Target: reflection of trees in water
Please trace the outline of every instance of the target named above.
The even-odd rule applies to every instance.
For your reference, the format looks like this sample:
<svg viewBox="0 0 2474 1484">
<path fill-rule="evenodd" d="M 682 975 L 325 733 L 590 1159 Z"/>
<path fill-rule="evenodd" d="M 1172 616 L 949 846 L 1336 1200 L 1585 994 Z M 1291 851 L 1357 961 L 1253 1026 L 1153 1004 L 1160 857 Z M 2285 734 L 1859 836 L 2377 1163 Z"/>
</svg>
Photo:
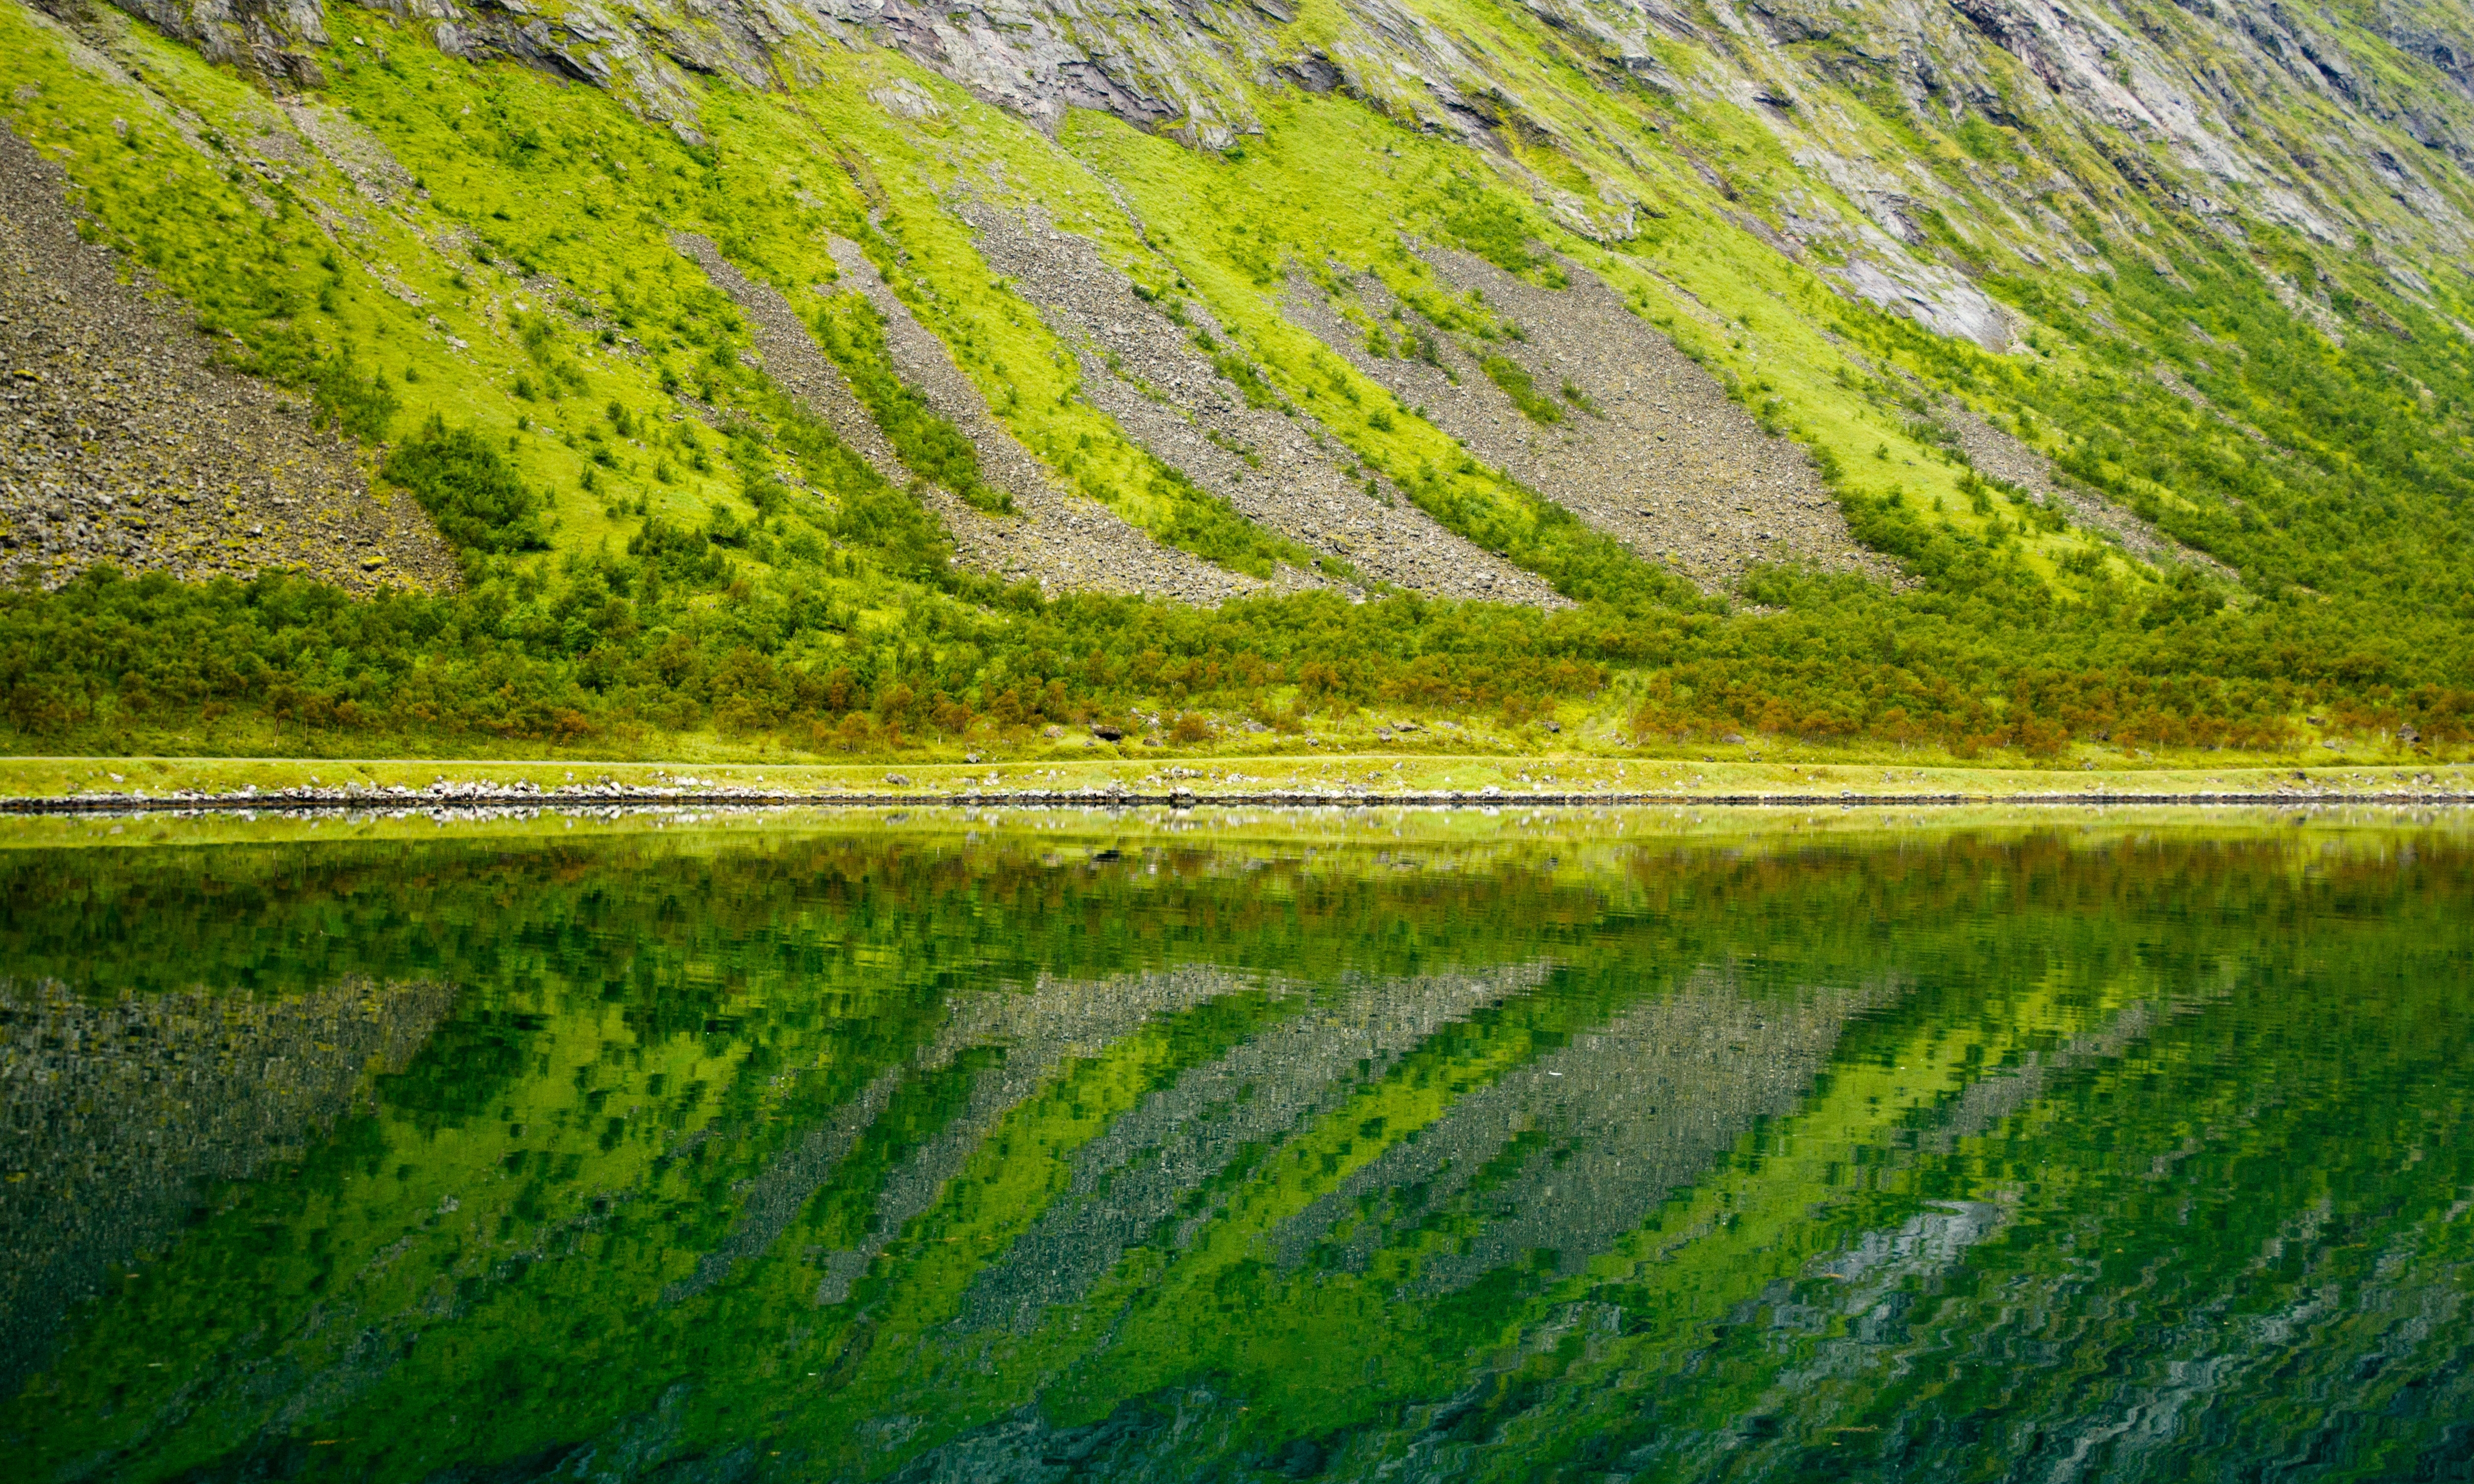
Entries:
<svg viewBox="0 0 2474 1484">
<path fill-rule="evenodd" d="M 1429 873 L 1411 889 L 1273 869 L 1240 873 L 914 861 L 838 844 L 666 867 L 566 852 L 553 872 L 501 859 L 477 868 L 456 966 L 497 966 L 380 1097 L 352 1149 L 315 1142 L 244 1220 L 209 1219 L 93 1328 L 76 1358 L 0 1421 L 2 1438 L 44 1415 L 45 1457 L 112 1458 L 124 1477 L 283 1467 L 303 1430 L 365 1441 L 334 1463 L 391 1478 L 485 1459 L 612 1473 L 1050 1478 L 1065 1468 L 1125 1476 L 1616 1473 L 1794 1477 L 1860 1458 L 1875 1474 L 1928 1472 L 1966 1438 L 2038 1462 L 2211 1458 L 2185 1421 L 2273 1391 L 2276 1334 L 2310 1338 L 2312 1374 L 2419 1448 L 2465 1399 L 2443 1376 L 2474 1226 L 2441 1209 L 2473 1185 L 2463 1087 L 2435 1075 L 2467 1034 L 2464 861 L 2425 850 L 2415 883 L 2340 854 L 2296 874 L 2287 846 L 2219 842 L 2074 853 L 2034 839 L 2015 848 L 1752 859 L 1666 852 L 1630 875 L 1577 889 Z M 245 1289 L 257 1329 L 239 1334 L 212 1310 Z M 2327 1282 L 2363 1296 L 2362 1314 L 2308 1296 Z"/>
<path fill-rule="evenodd" d="M 369 1073 L 401 1070 L 455 998 L 447 985 L 347 980 L 316 993 L 265 1001 L 201 991 L 150 997 L 85 998 L 54 980 L 25 986 L 0 980 L 0 1123 L 7 1136 L 0 1175 L 0 1389 L 12 1390 L 33 1370 L 68 1309 L 97 1296 L 112 1268 L 159 1250 L 175 1234 L 214 1182 L 246 1179 L 271 1161 L 292 1160 L 363 1102 Z"/>
<path fill-rule="evenodd" d="M 823 1253 L 818 1304 L 838 1303 L 875 1256 L 928 1206 L 985 1139 L 993 1124 L 1052 1078 L 1067 1058 L 1095 1056 L 1146 1022 L 1246 988 L 1242 977 L 1210 969 L 1186 969 L 1093 981 L 1042 978 L 1029 990 L 957 994 L 939 1034 L 907 1063 L 889 1067 L 792 1149 L 771 1161 L 751 1184 L 745 1216 L 724 1243 L 700 1261 L 696 1274 L 666 1294 L 672 1303 L 702 1291 L 722 1276 L 728 1264 L 760 1255 L 779 1237 L 805 1203 L 831 1183 L 842 1161 L 887 1109 L 906 1076 L 945 1070 L 973 1048 L 1001 1047 L 1003 1056 L 970 1075 L 962 1108 L 908 1153 L 878 1194 L 868 1240 Z"/>
</svg>

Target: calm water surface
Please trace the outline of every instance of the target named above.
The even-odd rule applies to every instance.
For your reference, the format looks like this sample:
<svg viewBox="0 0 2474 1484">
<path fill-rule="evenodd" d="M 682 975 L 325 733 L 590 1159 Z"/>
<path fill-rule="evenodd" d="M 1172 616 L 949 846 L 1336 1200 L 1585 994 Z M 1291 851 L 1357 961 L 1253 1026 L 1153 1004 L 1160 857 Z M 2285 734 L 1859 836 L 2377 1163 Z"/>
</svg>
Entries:
<svg viewBox="0 0 2474 1484">
<path fill-rule="evenodd" d="M 0 1473 L 12 1479 L 1807 1479 L 2467 1478 L 2474 1448 L 2474 833 L 2444 822 L 2173 824 L 2052 816 L 1977 828 L 1673 833 L 1639 818 L 1558 827 L 1374 821 L 1317 834 L 1094 823 L 776 820 L 753 826 L 314 831 L 216 844 L 56 831 L 0 849 Z"/>
</svg>

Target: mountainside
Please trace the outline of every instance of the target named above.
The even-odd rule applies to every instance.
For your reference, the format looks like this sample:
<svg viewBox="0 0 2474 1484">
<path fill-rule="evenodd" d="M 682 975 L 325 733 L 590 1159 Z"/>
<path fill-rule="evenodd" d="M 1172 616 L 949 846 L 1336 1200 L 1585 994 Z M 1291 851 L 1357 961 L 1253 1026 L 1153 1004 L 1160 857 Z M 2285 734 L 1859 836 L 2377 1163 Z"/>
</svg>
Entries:
<svg viewBox="0 0 2474 1484">
<path fill-rule="evenodd" d="M 2162 748 L 2451 750 L 2474 734 L 2473 12 L 2457 3 L 2287 5 L 1773 0 L 1749 5 L 1397 0 L 923 8 L 903 0 L 386 7 L 8 0 L 0 9 L 0 349 L 9 382 L 0 471 L 0 706 L 19 750 L 1035 751 L 1112 730 L 1173 751 L 1347 743 L 1415 715 L 1434 747 L 1706 747 L 1717 740 L 2092 759 Z"/>
</svg>

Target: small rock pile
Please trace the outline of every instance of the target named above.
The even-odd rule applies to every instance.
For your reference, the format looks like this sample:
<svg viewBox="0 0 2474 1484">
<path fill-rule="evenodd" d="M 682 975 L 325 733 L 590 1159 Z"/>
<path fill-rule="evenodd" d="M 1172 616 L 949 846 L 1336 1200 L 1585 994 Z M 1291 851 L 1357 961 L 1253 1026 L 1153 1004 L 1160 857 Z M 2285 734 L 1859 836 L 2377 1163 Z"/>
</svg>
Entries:
<svg viewBox="0 0 2474 1484">
<path fill-rule="evenodd" d="M 0 581 L 59 585 L 92 564 L 164 571 L 191 581 L 285 566 L 361 592 L 390 586 L 452 588 L 459 571 L 451 550 L 414 501 L 375 495 L 350 443 L 315 427 L 307 405 L 259 380 L 219 369 L 177 304 L 120 281 L 113 253 L 78 237 L 61 168 L 0 127 Z"/>
</svg>

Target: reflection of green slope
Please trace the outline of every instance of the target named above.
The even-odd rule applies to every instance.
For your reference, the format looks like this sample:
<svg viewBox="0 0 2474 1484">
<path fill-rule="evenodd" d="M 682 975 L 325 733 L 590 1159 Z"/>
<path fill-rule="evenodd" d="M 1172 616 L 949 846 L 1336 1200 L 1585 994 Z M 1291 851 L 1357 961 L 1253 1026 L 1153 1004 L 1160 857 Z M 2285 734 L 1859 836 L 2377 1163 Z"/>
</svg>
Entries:
<svg viewBox="0 0 2474 1484">
<path fill-rule="evenodd" d="M 1709 1218 L 1656 1270 L 1570 1297 L 1618 1317 L 1585 1347 L 1521 1355 L 1446 1415 L 1452 1439 L 1493 1446 L 1469 1457 L 1477 1477 L 1533 1477 L 1557 1462 L 1636 1477 L 1807 1476 L 1867 1465 L 1893 1476 L 1961 1443 L 1976 1450 L 1991 1440 L 2057 1461 L 2080 1441 L 2147 1472 L 2147 1446 L 2189 1447 L 2173 1412 L 2204 1410 L 2208 1395 L 2248 1371 L 2260 1389 L 2214 1425 L 2250 1430 L 2259 1444 L 2326 1428 L 2345 1389 L 2365 1417 L 2388 1411 L 2416 1383 L 2369 1384 L 2383 1370 L 2423 1378 L 2459 1376 L 2456 1328 L 2472 1226 L 2451 1208 L 2474 1168 L 2462 1145 L 2425 1178 L 2404 1179 L 2447 1129 L 2474 1126 L 2462 1089 L 2434 1105 L 2417 1099 L 2474 1029 L 2449 991 L 2424 991 L 2416 1019 L 2436 1040 L 2408 1049 L 2390 1017 L 2356 1002 L 2325 1016 L 2325 1045 L 2381 1044 L 2381 1073 L 2367 1082 L 2250 1046 L 2242 1023 L 2284 988 L 2271 982 L 2165 1021 L 2127 1059 L 2070 1075 L 2001 1131 L 1912 1156 L 1913 1142 L 1875 1141 L 1869 1178 L 1841 1195 L 1845 1217 L 1815 1222 L 1793 1249 L 1756 1236 L 1749 1246 L 1777 1256 L 1736 1269 L 1710 1261 L 1744 1250 L 1749 1202 L 1696 1199 Z M 1867 1274 L 1866 1232 L 1897 1236 L 1953 1200 L 1993 1201 L 1963 1253 L 1919 1251 Z M 2313 1258 L 2277 1272 L 2277 1247 L 2332 1222 L 2352 1225 L 2340 1243 L 2312 1233 Z M 1782 1127 L 1779 1141 L 1799 1164 L 1827 1154 Z M 2392 1476 L 2399 1459 L 2371 1449 L 2363 1475 Z M 2296 1388 L 2294 1366 L 2351 1387 Z M 2425 1265 L 2418 1283 L 2397 1281 L 2407 1260 Z"/>
<path fill-rule="evenodd" d="M 1245 1260 L 1234 1305 L 1228 1275 L 1208 1275 L 1220 1304 L 1176 1305 L 1173 1283 L 1145 1296 L 1142 1311 L 1225 1326 L 1232 1332 L 1198 1347 L 1264 1412 L 1268 1430 L 1320 1435 L 1372 1420 L 1386 1406 L 1460 1385 L 1470 1354 L 1512 1343 L 1555 1305 L 1656 1260 L 1658 1293 L 1723 1311 L 1738 1290 L 1758 1291 L 1776 1268 L 1800 1265 L 1816 1204 L 1832 1194 L 1820 1175 L 1945 1089 L 1941 1083 L 1888 1069 L 1858 1066 L 1838 1071 L 1811 1104 L 1774 1131 L 1780 1141 L 1821 1158 L 1750 1160 L 1724 1168 L 1627 1246 L 1633 1250 L 1594 1262 L 1588 1281 L 1554 1284 L 1552 1267 L 1512 1266 L 1463 1291 L 1415 1305 L 1399 1300 L 1423 1257 L 1453 1244 L 1459 1233 L 1428 1230 L 1379 1255 L 1365 1272 L 1283 1275 L 1258 1260 Z M 1152 1374 L 1128 1376 L 1123 1361 L 1099 1392 L 1122 1396 L 1202 1378 L 1171 1358 Z M 1936 1025 L 1913 1029 L 1913 1055 L 1976 1027 Z M 1153 1344 L 1164 1360 L 1181 1353 L 1174 1318 L 1161 1318 Z M 1953 1084 L 1969 1075 L 1970 1065 L 1955 1059 L 1940 1064 Z M 1114 1355 L 1131 1356 L 1139 1330 L 1129 1325 Z M 1369 1353 L 1384 1357 L 1378 1376 L 1368 1376 Z"/>
<path fill-rule="evenodd" d="M 677 1036 L 640 1041 L 614 1012 L 586 1009 L 540 1017 L 521 1043 L 525 1072 L 483 1112 L 449 1124 L 382 1115 L 311 1156 L 295 1182 L 255 1184 L 190 1239 L 179 1265 L 147 1273 L 105 1317 L 81 1355 L 25 1400 L 74 1418 L 108 1412 L 104 1397 L 151 1410 L 183 1393 L 195 1420 L 146 1461 L 148 1472 L 169 1472 L 255 1447 L 270 1410 L 322 1414 L 335 1430 L 400 1448 L 473 1434 L 449 1418 L 489 1414 L 500 1438 L 552 1441 L 654 1378 L 637 1375 L 643 1328 L 677 1331 L 649 1303 L 710 1233 L 713 1190 L 725 1188 L 738 1161 L 706 1156 L 707 1134 L 738 1085 L 823 1049 L 789 1034 L 764 1040 Z M 561 1348 L 560 1386 L 492 1386 L 496 1359 L 539 1352 Z M 69 1456 L 100 1444 L 55 1427 L 46 1438 Z M 221 1394 L 195 1395 L 198 1371 L 227 1377 Z M 795 1098 L 780 1100 L 773 1117 L 801 1113 Z"/>
<path fill-rule="evenodd" d="M 1177 1016 L 1144 1024 L 1098 1056 L 1079 1060 L 1005 1117 L 947 1184 L 934 1207 L 908 1224 L 851 1299 L 851 1327 L 826 1339 L 808 1369 L 835 1372 L 836 1387 L 818 1390 L 815 1409 L 792 1433 L 821 1450 L 859 1440 L 871 1418 L 915 1410 L 920 1397 L 936 1398 L 935 1433 L 977 1422 L 990 1407 L 1013 1404 L 984 1348 L 967 1356 L 919 1343 L 958 1312 L 970 1280 L 1063 1191 L 1072 1155 L 1143 1096 L 1196 1063 L 1216 1056 L 1298 1006 L 1298 1002 L 1250 993 L 1212 1001 Z M 757 1307 L 774 1312 L 807 1295 L 778 1290 Z"/>
<path fill-rule="evenodd" d="M 1129 1253 L 1117 1274 L 1080 1304 L 1055 1307 L 1029 1343 L 974 1333 L 927 1350 L 1016 1370 L 1003 1396 L 1015 1405 L 1044 1392 L 1044 1408 L 1068 1425 L 1096 1419 L 1125 1398 L 1207 1381 L 1249 1398 L 1249 1411 L 1237 1435 L 1269 1438 L 1364 1423 L 1390 1402 L 1458 1383 L 1470 1347 L 1495 1343 L 1508 1322 L 1499 1293 L 1467 1304 L 1402 1303 L 1399 1284 L 1416 1268 L 1416 1250 L 1386 1251 L 1364 1274 L 1285 1272 L 1269 1245 L 1273 1233 L 1382 1153 L 1432 1127 L 1462 1099 L 1568 1041 L 1657 986 L 1657 975 L 1637 972 L 1580 982 L 1564 974 L 1551 992 L 1513 1001 L 1448 1026 L 1338 1107 L 1262 1153 L 1185 1246 L 1165 1229 L 1153 1246 Z M 922 1371 L 894 1394 L 942 1395 L 950 1377 Z M 853 1455 L 843 1467 L 859 1471 L 867 1460 Z"/>
<path fill-rule="evenodd" d="M 1182 961 L 1304 979 L 1539 957 L 1539 945 L 1585 942 L 1610 908 L 1606 882 L 1493 870 L 1424 880 L 1359 870 L 1372 850 L 1262 860 L 1238 888 L 1224 860 L 1200 850 L 1101 865 L 1048 860 L 1044 843 L 1014 839 L 982 850 L 861 834 L 670 841 L 643 836 L 576 844 L 555 841 L 216 848 L 108 852 L 0 851 L 0 958 L 14 975 L 144 993 L 202 983 L 256 993 L 312 989 L 351 972 L 515 988 L 543 978 L 628 1005 L 631 1017 L 662 1029 L 697 1029 L 734 999 L 822 974 L 890 971 L 923 983 L 1031 982 L 1043 972 L 1088 978 Z"/>
<path fill-rule="evenodd" d="M 1074 1155 L 1178 1070 L 1210 1061 L 1265 1031 L 1271 1018 L 1306 1008 L 1295 1000 L 1253 1006 L 1222 1002 L 1189 1016 L 1193 1028 L 1173 1021 L 1147 1028 L 1111 1055 L 1108 1065 L 1089 1067 L 1027 1105 L 997 1131 L 938 1209 L 915 1223 L 903 1265 L 885 1267 L 861 1297 L 884 1296 L 867 1317 L 868 1360 L 797 1435 L 833 1455 L 837 1443 L 851 1440 L 842 1467 L 862 1470 L 871 1460 L 860 1445 L 868 1420 L 901 1408 L 902 1399 L 935 1396 L 938 1415 L 913 1440 L 927 1445 L 1026 1401 L 1054 1371 L 1121 1328 L 1124 1278 L 1102 1284 L 1086 1304 L 1063 1306 L 1032 1334 L 970 1332 L 948 1343 L 946 1326 L 962 1310 L 969 1287 L 1071 1188 Z M 1249 1191 L 1266 1167 L 1240 1155 L 1227 1172 L 1233 1191 Z M 1385 1084 L 1373 1081 L 1346 1097 L 1346 1109 L 1358 1109 Z M 1159 1252 L 1136 1251 L 1127 1265 L 1140 1272 L 1161 1260 Z M 1431 1041 L 1403 1060 L 1412 1066 L 1436 1063 Z M 1228 1212 L 1207 1213 L 1206 1236 L 1228 1227 Z M 1467 1022 L 1447 1024 L 1439 1040 L 1453 1038 Z M 1442 995 L 1450 988 L 1432 984 L 1425 992 Z M 1364 1079 L 1372 1064 L 1360 1063 L 1356 1076 Z"/>
<path fill-rule="evenodd" d="M 1051 870 L 1006 852 L 922 858 L 887 842 L 772 840 L 734 852 L 471 851 L 413 852 L 441 963 L 488 969 L 426 1053 L 298 1165 L 230 1191 L 164 1262 L 128 1282 L 50 1375 L 0 1412 L 0 1442 L 65 1478 L 278 1471 L 417 1479 L 453 1464 L 594 1457 L 816 1477 L 891 1472 L 929 1452 L 988 1464 L 1060 1439 L 1166 1468 L 1145 1417 L 1187 1415 L 1176 1462 L 1191 1473 L 1327 1457 L 1340 1473 L 1497 1443 L 1453 1468 L 1638 1467 L 1690 1476 L 1746 1464 L 1783 1475 L 1860 1442 L 1887 1467 L 1943 1416 L 2060 1415 L 2113 1376 L 2143 1384 L 2246 1326 L 2235 1374 L 2266 1388 L 2272 1325 L 2316 1326 L 2334 1371 L 2385 1354 L 2399 1380 L 2352 1382 L 2365 1402 L 2442 1417 L 2456 1393 L 2411 1388 L 2452 1346 L 2431 1286 L 2465 1270 L 2466 1094 L 2430 1095 L 2466 1038 L 2468 857 L 2436 845 L 2409 863 L 2259 840 L 2075 852 L 2042 834 L 1937 851 L 1643 855 L 1629 874 L 1560 883 L 1434 872 L 1412 883 L 1295 871 Z M 1434 1292 L 1418 1283 L 1510 1227 L 1484 1198 L 1558 1157 L 1551 1139 L 1471 1142 L 1494 1161 L 1468 1191 L 1288 1233 L 1515 1080 L 1582 1068 L 1587 1039 L 1713 981 L 1753 1004 L 1787 1006 L 1809 985 L 1916 985 L 1821 1028 L 1824 1063 L 1775 1115 L 1710 1076 L 1678 1093 L 1677 1116 L 1733 1119 L 1722 1156 L 1613 1243 L 1504 1262 Z M 407 953 L 420 921 L 388 905 L 383 862 L 269 853 L 214 863 L 277 929 L 254 958 L 217 901 L 140 868 L 0 931 L 54 954 L 99 943 L 114 891 L 162 916 L 158 939 L 280 984 L 303 968 Z M 1373 1056 L 1331 1056 L 1327 1090 L 1221 1142 L 1173 1133 L 1234 1104 L 1253 1048 L 1443 964 L 1503 979 Z M 1208 1148 L 1207 1172 L 1098 1271 L 1045 1289 L 1029 1312 L 973 1302 L 1074 1211 L 1137 1185 L 1141 1160 Z M 816 1303 L 833 1253 L 868 1257 L 844 1303 Z M 801 1162 L 813 1136 L 861 1106 L 873 1111 L 829 1157 Z M 2001 1348 L 2061 1358 L 2031 1378 L 1992 1364 Z M 2321 1283 L 2362 1296 L 2358 1314 L 2299 1302 Z M 1248 970 L 1293 950 L 1302 969 L 1273 981 Z M 1953 1377 L 1936 1357 L 1965 1351 L 1988 1373 Z"/>
</svg>

